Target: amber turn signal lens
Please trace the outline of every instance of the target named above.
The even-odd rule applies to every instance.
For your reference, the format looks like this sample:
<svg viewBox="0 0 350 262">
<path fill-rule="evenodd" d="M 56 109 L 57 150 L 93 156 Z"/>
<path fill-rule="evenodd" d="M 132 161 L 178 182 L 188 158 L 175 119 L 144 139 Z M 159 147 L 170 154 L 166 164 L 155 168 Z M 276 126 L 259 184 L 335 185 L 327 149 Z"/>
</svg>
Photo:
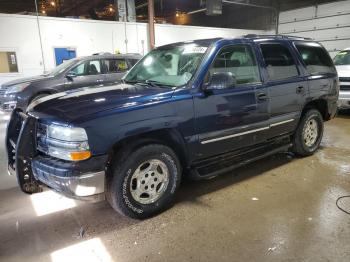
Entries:
<svg viewBox="0 0 350 262">
<path fill-rule="evenodd" d="M 82 151 L 78 152 L 71 152 L 70 155 L 71 160 L 76 161 L 83 160 L 87 159 L 91 157 L 91 152 L 89 151 Z"/>
</svg>

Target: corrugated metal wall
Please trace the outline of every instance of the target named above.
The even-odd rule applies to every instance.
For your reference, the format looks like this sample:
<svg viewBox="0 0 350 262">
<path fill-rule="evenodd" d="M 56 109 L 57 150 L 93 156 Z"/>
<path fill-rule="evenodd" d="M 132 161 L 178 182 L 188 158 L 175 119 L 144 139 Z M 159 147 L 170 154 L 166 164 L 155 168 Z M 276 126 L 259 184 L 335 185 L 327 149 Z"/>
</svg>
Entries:
<svg viewBox="0 0 350 262">
<path fill-rule="evenodd" d="M 279 18 L 279 33 L 282 34 L 299 36 L 312 38 L 322 43 L 327 49 L 333 58 L 337 52 L 350 46 L 350 0 L 346 1 L 342 1 L 326 4 L 304 8 L 281 12 Z"/>
</svg>

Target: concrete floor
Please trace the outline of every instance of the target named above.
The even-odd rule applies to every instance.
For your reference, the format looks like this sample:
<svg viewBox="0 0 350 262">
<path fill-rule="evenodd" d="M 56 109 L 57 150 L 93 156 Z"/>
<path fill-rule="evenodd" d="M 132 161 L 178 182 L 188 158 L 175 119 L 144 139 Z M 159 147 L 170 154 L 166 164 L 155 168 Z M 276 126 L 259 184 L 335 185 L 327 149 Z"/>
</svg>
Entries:
<svg viewBox="0 0 350 262">
<path fill-rule="evenodd" d="M 114 212 L 105 202 L 95 203 L 81 203 L 63 198 L 49 191 L 31 196 L 21 194 L 17 188 L 0 191 L 0 261 L 95 261 L 299 261 L 350 261 L 350 216 L 338 210 L 335 203 L 338 196 L 350 194 L 350 115 L 343 115 L 326 124 L 326 130 L 321 149 L 313 156 L 302 159 L 294 158 L 287 154 L 279 154 L 212 180 L 199 182 L 185 182 L 179 190 L 174 206 L 163 214 L 145 221 L 138 221 L 124 218 Z M 350 211 L 350 199 L 344 199 L 340 204 Z"/>
</svg>

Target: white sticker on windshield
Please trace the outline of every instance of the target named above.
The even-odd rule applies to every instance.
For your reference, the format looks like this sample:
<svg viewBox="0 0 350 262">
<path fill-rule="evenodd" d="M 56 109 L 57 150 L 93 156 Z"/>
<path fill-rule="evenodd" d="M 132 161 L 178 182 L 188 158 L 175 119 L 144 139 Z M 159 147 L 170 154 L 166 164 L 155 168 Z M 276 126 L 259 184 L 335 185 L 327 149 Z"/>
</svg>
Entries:
<svg viewBox="0 0 350 262">
<path fill-rule="evenodd" d="M 186 45 L 184 52 L 183 52 L 184 54 L 197 53 L 205 53 L 207 49 L 207 47 L 198 46 L 194 45 L 188 45 L 187 47 Z"/>
</svg>

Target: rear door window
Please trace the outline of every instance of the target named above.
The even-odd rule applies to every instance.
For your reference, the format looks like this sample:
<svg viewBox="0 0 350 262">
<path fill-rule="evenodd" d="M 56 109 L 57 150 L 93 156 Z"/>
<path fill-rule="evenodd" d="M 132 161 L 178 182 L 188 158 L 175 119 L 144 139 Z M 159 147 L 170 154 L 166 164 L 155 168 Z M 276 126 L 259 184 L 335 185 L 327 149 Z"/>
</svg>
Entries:
<svg viewBox="0 0 350 262">
<path fill-rule="evenodd" d="M 88 62 L 87 63 L 87 74 L 90 75 L 96 75 L 101 73 L 101 69 L 100 62 L 99 60 L 92 60 Z"/>
<path fill-rule="evenodd" d="M 281 44 L 277 43 L 261 43 L 260 46 L 263 56 L 268 73 L 269 80 L 281 80 L 290 78 L 295 77 L 299 75 L 297 67 L 295 62 L 289 49 L 285 46 Z"/>
<path fill-rule="evenodd" d="M 335 73 L 335 71 L 332 60 L 331 59 L 326 50 L 321 46 L 316 43 L 295 43 L 295 45 L 301 56 L 306 66 L 308 73 L 313 74 L 331 73 Z"/>
</svg>

